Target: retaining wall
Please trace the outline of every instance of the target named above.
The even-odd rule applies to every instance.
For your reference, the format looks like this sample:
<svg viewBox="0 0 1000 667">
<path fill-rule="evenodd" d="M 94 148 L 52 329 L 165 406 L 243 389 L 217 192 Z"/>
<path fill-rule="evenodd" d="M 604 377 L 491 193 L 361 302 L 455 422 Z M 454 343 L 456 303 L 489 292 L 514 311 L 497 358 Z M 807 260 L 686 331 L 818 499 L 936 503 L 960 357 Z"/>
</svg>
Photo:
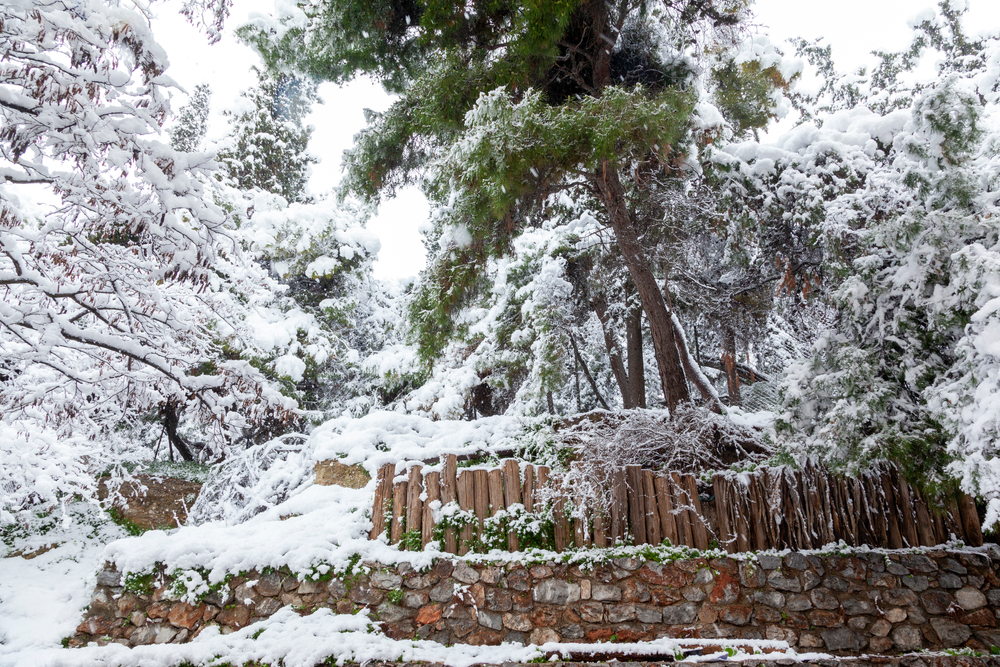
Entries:
<svg viewBox="0 0 1000 667">
<path fill-rule="evenodd" d="M 441 559 L 421 573 L 406 564 L 388 567 L 368 562 L 356 575 L 324 581 L 300 581 L 288 572 L 250 573 L 235 577 L 194 605 L 170 599 L 170 578 L 161 576 L 156 591 L 135 593 L 124 590 L 119 573 L 109 569 L 102 572 L 91 604 L 70 645 L 115 642 L 131 645 L 188 641 L 208 626 L 218 625 L 223 633 L 242 628 L 291 604 L 303 615 L 323 606 L 347 614 L 366 607 L 390 638 L 426 638 L 445 644 L 645 641 L 659 637 L 766 639 L 787 641 L 796 650 L 856 655 L 862 652 L 883 654 L 965 647 L 989 653 L 992 646 L 1000 646 L 1000 547 L 972 551 L 929 550 L 920 553 L 876 552 L 860 555 L 803 555 L 701 558 L 662 563 L 624 557 L 591 567 L 550 562 L 537 564 L 472 564 L 460 559 Z"/>
</svg>

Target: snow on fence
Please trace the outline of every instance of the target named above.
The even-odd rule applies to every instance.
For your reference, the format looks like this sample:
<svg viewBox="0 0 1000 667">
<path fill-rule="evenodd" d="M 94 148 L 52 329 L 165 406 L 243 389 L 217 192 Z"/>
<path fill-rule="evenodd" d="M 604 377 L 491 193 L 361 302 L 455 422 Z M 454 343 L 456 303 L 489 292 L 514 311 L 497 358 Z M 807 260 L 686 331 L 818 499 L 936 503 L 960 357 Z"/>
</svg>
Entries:
<svg viewBox="0 0 1000 667">
<path fill-rule="evenodd" d="M 455 455 L 446 457 L 442 469 L 423 473 L 424 465 L 414 465 L 397 478 L 395 463 L 380 467 L 374 500 L 370 540 L 387 531 L 390 541 L 415 550 L 440 537 L 446 552 L 463 554 L 484 541 L 484 530 L 492 517 L 545 516 L 551 520 L 554 549 L 561 552 L 571 546 L 612 546 L 616 541 L 658 545 L 663 541 L 705 550 L 716 543 L 731 553 L 772 549 L 810 549 L 843 540 L 846 544 L 896 548 L 939 545 L 955 538 L 977 547 L 983 543 L 975 503 L 967 494 L 937 510 L 893 468 L 854 477 L 833 476 L 820 468 L 765 468 L 754 472 L 714 475 L 711 487 L 715 494 L 702 501 L 694 474 L 645 470 L 636 465 L 608 471 L 605 478 L 605 502 L 590 504 L 553 483 L 549 468 L 505 460 L 499 468 L 458 470 Z M 515 552 L 520 548 L 518 534 L 513 529 L 507 535 L 507 549 Z M 436 518 L 464 516 L 469 520 L 447 522 L 436 532 Z"/>
</svg>

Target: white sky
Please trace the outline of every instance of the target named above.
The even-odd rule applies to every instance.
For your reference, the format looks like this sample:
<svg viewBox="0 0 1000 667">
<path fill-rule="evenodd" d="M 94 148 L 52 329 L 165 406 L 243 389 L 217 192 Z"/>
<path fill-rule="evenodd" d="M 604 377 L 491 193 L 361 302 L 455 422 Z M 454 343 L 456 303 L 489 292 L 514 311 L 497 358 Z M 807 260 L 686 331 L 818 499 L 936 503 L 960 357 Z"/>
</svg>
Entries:
<svg viewBox="0 0 1000 667">
<path fill-rule="evenodd" d="M 907 20 L 937 3 L 922 0 L 757 0 L 754 7 L 758 23 L 766 27 L 774 42 L 797 35 L 808 39 L 826 37 L 832 45 L 835 62 L 842 71 L 853 70 L 865 63 L 871 50 L 900 50 L 909 44 L 910 35 Z M 167 73 L 188 91 L 201 82 L 211 84 L 213 115 L 208 138 L 219 138 L 226 130 L 220 111 L 234 104 L 240 92 L 256 82 L 250 68 L 258 62 L 255 54 L 232 38 L 231 29 L 243 23 L 251 12 L 269 12 L 273 0 L 235 0 L 226 36 L 218 45 L 208 46 L 203 37 L 177 14 L 178 0 L 153 5 L 159 16 L 154 22 L 154 33 L 169 55 L 171 66 Z M 362 79 L 342 88 L 325 83 L 319 90 L 324 103 L 317 106 L 307 121 L 315 127 L 310 149 L 323 160 L 314 169 L 309 185 L 315 194 L 327 192 L 341 180 L 341 153 L 353 145 L 353 135 L 365 126 L 362 109 L 385 110 L 392 101 L 378 86 Z M 425 259 L 419 229 L 427 220 L 428 208 L 421 194 L 411 189 L 382 204 L 377 217 L 368 226 L 381 238 L 382 246 L 374 273 L 381 278 L 403 278 L 416 275 L 423 267 Z M 995 0 L 971 0 L 965 24 L 973 31 L 1000 29 L 1000 3 Z M 177 95 L 176 109 L 184 103 L 183 95 Z"/>
</svg>

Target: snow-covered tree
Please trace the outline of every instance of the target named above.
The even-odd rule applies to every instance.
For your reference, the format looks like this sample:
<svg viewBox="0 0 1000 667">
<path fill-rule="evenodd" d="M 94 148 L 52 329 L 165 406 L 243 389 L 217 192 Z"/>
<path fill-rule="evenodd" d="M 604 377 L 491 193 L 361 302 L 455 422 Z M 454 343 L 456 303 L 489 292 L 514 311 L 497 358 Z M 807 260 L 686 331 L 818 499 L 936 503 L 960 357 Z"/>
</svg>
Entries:
<svg viewBox="0 0 1000 667">
<path fill-rule="evenodd" d="M 256 305 L 270 299 L 273 282 L 244 255 L 223 210 L 214 205 L 204 186 L 214 166 L 204 155 L 179 153 L 160 140 L 161 127 L 170 112 L 164 86 L 165 55 L 149 32 L 148 19 L 129 2 L 11 0 L 0 6 L 0 248 L 0 359 L 0 412 L 5 424 L 53 428 L 101 443 L 149 415 L 158 415 L 168 423 L 184 420 L 199 427 L 205 454 L 220 452 L 247 425 L 265 419 L 286 420 L 294 407 L 246 359 L 256 351 L 248 316 Z M 40 198 L 53 198 L 52 207 L 31 203 Z"/>
<path fill-rule="evenodd" d="M 208 117 L 210 110 L 211 90 L 208 84 L 200 84 L 195 87 L 188 104 L 181 109 L 176 124 L 170 129 L 171 146 L 176 150 L 184 152 L 194 152 L 200 150 L 206 134 L 208 125 Z"/>
<path fill-rule="evenodd" d="M 257 188 L 280 195 L 288 202 L 301 202 L 310 199 L 306 189 L 310 166 L 318 160 L 308 152 L 308 143 L 313 129 L 303 123 L 317 97 L 315 84 L 306 79 L 285 74 L 274 74 L 254 67 L 258 77 L 258 85 L 240 94 L 246 108 L 224 112 L 230 123 L 229 137 L 220 148 L 218 157 L 225 167 L 235 186 L 243 191 Z"/>
<path fill-rule="evenodd" d="M 805 450 L 842 466 L 855 467 L 887 457 L 902 463 L 912 477 L 935 487 L 957 477 L 963 490 L 988 501 L 987 527 L 1000 520 L 1000 460 L 996 444 L 1000 429 L 1000 351 L 997 347 L 1000 273 L 1000 230 L 997 226 L 1000 138 L 995 129 L 1000 99 L 1000 36 L 970 38 L 962 29 L 960 13 L 944 2 L 939 13 L 920 17 L 913 48 L 902 54 L 882 54 L 882 63 L 869 78 L 852 78 L 851 85 L 862 106 L 852 111 L 835 111 L 823 125 L 829 140 L 855 146 L 857 172 L 866 175 L 858 187 L 826 201 L 821 226 L 827 245 L 828 264 L 839 269 L 840 279 L 832 291 L 840 320 L 816 342 L 814 356 L 790 370 L 787 392 L 791 432 L 805 434 Z M 938 58 L 934 80 L 921 80 L 916 69 L 919 54 Z M 818 180 L 830 167 L 817 164 L 812 177 Z"/>
</svg>

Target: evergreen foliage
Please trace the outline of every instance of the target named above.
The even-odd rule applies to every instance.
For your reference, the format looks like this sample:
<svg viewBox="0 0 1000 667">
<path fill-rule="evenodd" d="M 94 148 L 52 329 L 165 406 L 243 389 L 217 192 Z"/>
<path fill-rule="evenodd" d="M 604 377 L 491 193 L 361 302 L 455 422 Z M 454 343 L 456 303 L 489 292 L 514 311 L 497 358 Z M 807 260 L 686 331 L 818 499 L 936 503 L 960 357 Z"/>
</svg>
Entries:
<svg viewBox="0 0 1000 667">
<path fill-rule="evenodd" d="M 195 152 L 201 149 L 207 130 L 207 122 L 210 109 L 211 90 L 208 84 L 199 84 L 195 88 L 188 104 L 182 108 L 178 115 L 177 124 L 170 130 L 171 146 L 176 150 L 184 152 Z"/>
</svg>

